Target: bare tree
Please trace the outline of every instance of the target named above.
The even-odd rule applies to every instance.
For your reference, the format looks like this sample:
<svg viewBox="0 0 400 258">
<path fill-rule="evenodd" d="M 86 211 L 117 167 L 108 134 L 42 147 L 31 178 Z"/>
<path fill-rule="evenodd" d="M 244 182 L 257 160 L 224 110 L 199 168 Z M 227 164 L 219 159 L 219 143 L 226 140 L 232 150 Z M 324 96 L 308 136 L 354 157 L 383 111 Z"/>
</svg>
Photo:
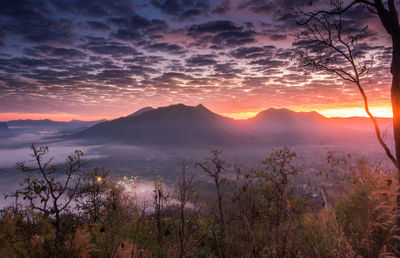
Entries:
<svg viewBox="0 0 400 258">
<path fill-rule="evenodd" d="M 23 162 L 17 163 L 17 166 L 23 171 L 29 174 L 20 184 L 21 188 L 17 190 L 12 196 L 17 197 L 21 196 L 24 200 L 28 201 L 30 208 L 35 211 L 39 212 L 47 218 L 52 221 L 55 231 L 55 242 L 53 255 L 58 256 L 63 240 L 62 227 L 63 217 L 64 213 L 68 211 L 69 206 L 71 202 L 76 196 L 78 188 L 80 184 L 80 178 L 76 175 L 84 164 L 80 158 L 84 155 L 80 150 L 75 151 L 74 155 L 68 157 L 65 163 L 65 173 L 59 176 L 55 176 L 59 169 L 55 165 L 51 165 L 53 158 L 44 161 L 44 158 L 49 151 L 48 146 L 42 146 L 37 148 L 32 144 L 31 148 L 34 153 L 30 155 L 33 157 L 33 161 L 36 165 L 32 167 L 27 165 Z"/>
<path fill-rule="evenodd" d="M 221 183 L 221 179 L 220 176 L 221 172 L 225 170 L 227 165 L 226 162 L 223 161 L 220 156 L 223 152 L 220 150 L 212 150 L 211 153 L 211 157 L 206 159 L 203 163 L 196 163 L 196 166 L 199 166 L 204 171 L 212 178 L 213 178 L 216 188 L 219 217 L 220 229 L 223 236 L 224 232 L 224 227 L 225 225 L 224 214 L 222 197 L 222 193 L 220 187 Z"/>
<path fill-rule="evenodd" d="M 354 83 L 361 94 L 364 101 L 364 107 L 374 126 L 377 139 L 384 150 L 387 156 L 392 162 L 400 175 L 400 24 L 397 10 L 395 0 L 350 0 L 346 6 L 342 0 L 331 0 L 331 8 L 327 9 L 310 12 L 301 11 L 301 14 L 306 18 L 302 21 L 298 21 L 299 25 L 305 26 L 306 30 L 299 34 L 299 40 L 308 40 L 310 44 L 316 44 L 313 46 L 320 49 L 315 52 L 303 51 L 301 54 L 304 64 L 308 66 L 335 74 L 344 80 Z M 371 12 L 377 15 L 386 32 L 392 38 L 392 57 L 390 69 L 392 75 L 391 94 L 391 101 L 393 113 L 393 127 L 395 147 L 395 153 L 394 155 L 384 141 L 377 122 L 375 118 L 371 113 L 369 109 L 367 96 L 362 86 L 361 79 L 368 71 L 371 65 L 371 61 L 361 49 L 359 44 L 367 33 L 366 27 L 360 30 L 355 29 L 354 27 L 345 29 L 343 19 L 344 14 L 352 8 L 361 8 L 365 7 Z M 400 229 L 400 180 L 397 197 L 397 206 L 396 225 Z M 396 247 L 399 254 L 400 248 Z"/>
<path fill-rule="evenodd" d="M 373 61 L 373 56 L 368 56 L 366 52 L 362 50 L 362 46 L 366 47 L 363 41 L 369 34 L 366 26 L 360 29 L 351 26 L 345 27 L 344 23 L 343 12 L 338 12 L 337 16 L 333 16 L 323 13 L 313 16 L 305 25 L 306 29 L 297 35 L 298 43 L 311 43 L 311 45 L 299 49 L 299 54 L 304 65 L 318 70 L 326 71 L 333 74 L 344 80 L 355 84 L 363 98 L 365 110 L 373 123 L 377 139 L 388 157 L 397 168 L 397 163 L 396 159 L 383 139 L 379 126 L 376 119 L 370 111 L 367 96 L 361 82 L 362 77 L 368 73 Z M 338 10 L 342 9 L 341 1 L 336 1 L 332 3 Z M 309 50 L 310 47 L 314 49 Z"/>
<path fill-rule="evenodd" d="M 75 197 L 76 204 L 76 208 L 82 212 L 85 219 L 87 223 L 97 223 L 99 220 L 105 208 L 107 195 L 110 191 L 111 187 L 115 184 L 114 180 L 109 176 L 109 172 L 103 168 L 96 167 L 84 173 L 81 177 L 81 184 Z"/>
<path fill-rule="evenodd" d="M 198 198 L 197 194 L 193 186 L 193 177 L 187 179 L 187 170 L 190 166 L 184 160 L 182 163 L 182 175 L 181 179 L 178 183 L 177 187 L 178 192 L 176 198 L 178 202 L 179 218 L 178 239 L 179 237 L 179 257 L 187 257 L 192 249 L 204 238 L 204 236 L 195 234 L 199 232 L 199 227 L 198 222 L 200 218 L 200 207 L 197 202 Z M 189 208 L 190 210 L 186 207 L 190 203 L 193 207 Z"/>
<path fill-rule="evenodd" d="M 165 207 L 168 203 L 169 199 L 169 195 L 166 192 L 161 181 L 156 181 L 154 185 L 153 196 L 153 197 L 154 219 L 156 224 L 157 238 L 157 242 L 159 249 L 158 251 L 161 252 L 162 244 L 162 240 L 161 236 L 162 232 L 162 220 Z"/>
<path fill-rule="evenodd" d="M 381 0 L 352 0 L 345 7 L 342 0 L 333 0 L 333 7 L 329 10 L 321 10 L 313 12 L 301 12 L 307 18 L 303 21 L 299 22 L 300 25 L 309 25 L 315 22 L 320 23 L 321 17 L 333 16 L 337 16 L 341 17 L 345 12 L 356 6 L 362 6 L 367 7 L 369 11 L 377 15 L 385 30 L 392 40 L 392 58 L 390 70 L 392 75 L 391 98 L 393 113 L 393 124 L 395 147 L 395 159 L 384 146 L 387 155 L 395 164 L 396 168 L 400 171 L 400 102 L 400 24 L 397 10 L 395 0 L 389 0 L 385 1 Z M 359 87 L 361 93 L 366 100 L 366 97 L 361 87 Z M 355 77 L 351 80 L 357 82 L 358 79 L 355 73 Z M 366 105 L 366 110 L 369 116 L 373 119 L 368 110 Z M 377 123 L 373 120 L 375 128 Z M 352 62 L 350 58 L 349 62 Z"/>
</svg>

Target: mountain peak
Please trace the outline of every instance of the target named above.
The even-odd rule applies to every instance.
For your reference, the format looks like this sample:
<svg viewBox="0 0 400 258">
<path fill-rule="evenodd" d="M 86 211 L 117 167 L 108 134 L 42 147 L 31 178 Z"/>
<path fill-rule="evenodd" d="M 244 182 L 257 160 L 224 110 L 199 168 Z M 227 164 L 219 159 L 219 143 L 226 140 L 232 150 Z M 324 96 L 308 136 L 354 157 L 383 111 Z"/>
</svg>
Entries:
<svg viewBox="0 0 400 258">
<path fill-rule="evenodd" d="M 140 115 L 144 113 L 155 109 L 150 106 L 148 106 L 143 108 L 142 108 L 127 116 L 128 117 L 135 117 Z"/>
<path fill-rule="evenodd" d="M 179 104 L 175 104 L 168 106 L 164 107 L 160 107 L 157 109 L 168 110 L 184 110 L 201 111 L 206 111 L 210 113 L 214 113 L 208 109 L 203 105 L 201 104 L 196 105 L 198 106 L 194 106 L 186 105 L 182 103 L 177 103 Z"/>
</svg>

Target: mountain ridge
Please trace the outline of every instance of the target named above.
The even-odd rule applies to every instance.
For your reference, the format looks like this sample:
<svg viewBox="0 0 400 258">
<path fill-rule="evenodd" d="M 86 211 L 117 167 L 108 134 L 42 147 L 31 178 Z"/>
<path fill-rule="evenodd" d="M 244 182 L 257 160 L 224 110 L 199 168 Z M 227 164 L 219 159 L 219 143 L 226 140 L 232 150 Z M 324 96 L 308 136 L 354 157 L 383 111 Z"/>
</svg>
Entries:
<svg viewBox="0 0 400 258">
<path fill-rule="evenodd" d="M 134 116 L 128 116 L 97 124 L 78 133 L 74 136 L 83 139 L 95 139 L 110 142 L 120 142 L 128 144 L 149 145 L 191 145 L 195 146 L 202 145 L 208 146 L 217 145 L 252 145 L 273 144 L 277 142 L 293 143 L 331 141 L 349 138 L 356 132 L 337 124 L 332 120 L 316 112 L 297 112 L 286 109 L 279 109 L 271 108 L 261 112 L 255 117 L 243 120 L 237 120 L 217 114 L 200 104 L 196 106 L 189 106 L 182 104 L 176 104 L 146 111 Z"/>
</svg>

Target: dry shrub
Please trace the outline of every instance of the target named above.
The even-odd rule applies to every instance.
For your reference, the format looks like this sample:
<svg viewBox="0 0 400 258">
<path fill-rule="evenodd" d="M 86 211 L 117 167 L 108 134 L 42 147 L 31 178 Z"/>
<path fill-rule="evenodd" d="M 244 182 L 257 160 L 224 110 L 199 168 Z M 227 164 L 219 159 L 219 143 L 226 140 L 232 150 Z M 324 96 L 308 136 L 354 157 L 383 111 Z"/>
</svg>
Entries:
<svg viewBox="0 0 400 258">
<path fill-rule="evenodd" d="M 75 232 L 74 237 L 71 248 L 71 256 L 74 257 L 83 258 L 87 258 L 92 257 L 91 254 L 94 250 L 95 252 L 94 246 L 90 241 L 90 235 L 87 229 L 85 229 L 77 228 Z"/>
<path fill-rule="evenodd" d="M 328 210 L 323 210 L 316 216 L 309 214 L 305 215 L 303 222 L 299 225 L 297 238 L 300 249 L 299 252 L 299 256 L 304 257 L 355 257 L 355 253 L 352 247 L 344 233 L 342 226 L 338 222 L 335 212 L 332 208 Z"/>
<path fill-rule="evenodd" d="M 346 236 L 356 252 L 363 257 L 378 257 L 387 244 L 391 245 L 389 241 L 392 237 L 396 204 L 395 201 L 395 186 L 390 178 L 386 175 L 374 170 L 363 161 L 360 161 L 357 166 L 357 173 L 350 185 L 350 191 L 347 197 L 341 200 L 336 206 L 338 220 L 343 226 Z"/>
</svg>

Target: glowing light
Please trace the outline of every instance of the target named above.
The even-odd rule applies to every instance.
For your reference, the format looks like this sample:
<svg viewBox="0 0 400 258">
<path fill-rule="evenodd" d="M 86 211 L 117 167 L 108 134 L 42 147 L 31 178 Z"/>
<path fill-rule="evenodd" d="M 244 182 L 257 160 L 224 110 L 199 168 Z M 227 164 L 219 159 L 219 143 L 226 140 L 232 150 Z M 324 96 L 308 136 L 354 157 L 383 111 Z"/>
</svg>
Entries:
<svg viewBox="0 0 400 258">
<path fill-rule="evenodd" d="M 102 177 L 97 177 L 97 181 L 100 182 L 103 180 Z"/>
<path fill-rule="evenodd" d="M 255 116 L 260 112 L 258 111 L 254 112 L 243 112 L 227 113 L 220 113 L 221 115 L 235 119 L 245 119 L 250 118 Z M 260 111 L 262 111 L 261 109 Z"/>
<path fill-rule="evenodd" d="M 364 108 L 339 108 L 337 109 L 333 109 L 317 110 L 319 113 L 327 117 L 352 117 L 356 116 L 361 117 L 366 117 L 368 116 Z M 370 110 L 373 115 L 377 117 L 391 117 L 393 116 L 391 107 L 371 107 Z"/>
</svg>

